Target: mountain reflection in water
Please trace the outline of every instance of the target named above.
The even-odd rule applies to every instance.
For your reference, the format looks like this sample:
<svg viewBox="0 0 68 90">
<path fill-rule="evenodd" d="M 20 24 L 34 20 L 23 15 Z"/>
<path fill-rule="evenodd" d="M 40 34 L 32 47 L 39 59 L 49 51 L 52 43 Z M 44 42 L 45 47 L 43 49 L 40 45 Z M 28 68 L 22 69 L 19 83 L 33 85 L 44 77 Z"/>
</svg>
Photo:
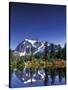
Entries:
<svg viewBox="0 0 68 90">
<path fill-rule="evenodd" d="M 65 73 L 63 76 L 63 73 L 61 69 L 58 69 L 54 71 L 55 70 L 51 70 L 49 74 L 49 71 L 45 72 L 45 68 L 44 70 L 42 69 L 43 70 L 32 71 L 30 74 L 30 69 L 26 69 L 26 72 L 25 70 L 21 71 L 17 71 L 19 70 L 13 72 L 11 76 L 11 82 L 10 80 L 11 88 L 25 87 L 39 86 L 43 86 L 54 85 L 62 85 L 66 83 L 66 79 L 65 76 L 66 78 Z"/>
</svg>

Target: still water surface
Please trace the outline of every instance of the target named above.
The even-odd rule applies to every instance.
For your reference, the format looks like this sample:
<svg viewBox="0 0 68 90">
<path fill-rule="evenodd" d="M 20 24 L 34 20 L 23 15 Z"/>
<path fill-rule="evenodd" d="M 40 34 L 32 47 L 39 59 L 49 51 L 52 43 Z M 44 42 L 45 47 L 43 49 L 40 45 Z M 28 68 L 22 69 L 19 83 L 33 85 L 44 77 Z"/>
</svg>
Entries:
<svg viewBox="0 0 68 90">
<path fill-rule="evenodd" d="M 26 80 L 24 78 L 18 76 L 18 74 L 14 71 L 11 76 L 11 88 L 18 88 L 18 87 L 32 87 L 33 86 L 34 87 L 34 86 L 62 85 L 65 84 L 65 77 L 63 77 L 61 78 L 61 81 L 59 81 L 59 75 L 57 74 L 57 75 L 56 74 L 54 80 L 52 80 L 52 79 L 50 75 L 48 75 L 48 79 L 46 83 L 44 82 L 44 79 L 43 79 L 44 75 L 41 75 L 42 79 L 39 79 L 39 80 L 33 77 L 32 77 L 32 83 L 31 83 L 31 78 L 26 79 Z M 53 81 L 53 82 L 52 82 Z"/>
</svg>

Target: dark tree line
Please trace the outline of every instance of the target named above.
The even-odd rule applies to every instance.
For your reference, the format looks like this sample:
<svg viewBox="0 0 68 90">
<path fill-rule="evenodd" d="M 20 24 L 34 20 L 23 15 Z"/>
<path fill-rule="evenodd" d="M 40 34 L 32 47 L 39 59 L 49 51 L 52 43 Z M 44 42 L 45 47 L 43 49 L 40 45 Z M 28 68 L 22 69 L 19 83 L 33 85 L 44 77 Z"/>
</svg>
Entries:
<svg viewBox="0 0 68 90">
<path fill-rule="evenodd" d="M 51 59 L 62 59 L 66 60 L 66 42 L 65 44 L 63 48 L 62 48 L 60 44 L 59 44 L 57 49 L 55 51 L 55 46 L 52 42 L 52 44 L 50 44 L 50 50 L 48 50 L 48 43 L 46 41 L 44 45 L 45 47 L 45 54 L 44 58 L 47 59 L 48 59 L 48 57 Z"/>
</svg>

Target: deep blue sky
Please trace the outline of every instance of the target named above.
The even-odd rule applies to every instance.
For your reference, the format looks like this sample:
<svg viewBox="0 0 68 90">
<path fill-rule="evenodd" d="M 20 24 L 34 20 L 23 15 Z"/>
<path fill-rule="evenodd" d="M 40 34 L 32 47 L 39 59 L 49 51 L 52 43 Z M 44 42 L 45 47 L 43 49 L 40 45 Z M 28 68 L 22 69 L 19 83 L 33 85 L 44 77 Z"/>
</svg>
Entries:
<svg viewBox="0 0 68 90">
<path fill-rule="evenodd" d="M 42 41 L 46 41 L 51 42 L 57 44 L 61 44 L 62 46 L 64 45 L 66 36 L 65 37 L 66 31 L 66 8 L 65 6 L 51 5 L 45 5 L 29 4 L 15 3 L 11 3 L 10 6 L 10 45 L 11 49 L 15 49 L 18 44 L 26 38 L 31 39 L 38 39 Z"/>
</svg>

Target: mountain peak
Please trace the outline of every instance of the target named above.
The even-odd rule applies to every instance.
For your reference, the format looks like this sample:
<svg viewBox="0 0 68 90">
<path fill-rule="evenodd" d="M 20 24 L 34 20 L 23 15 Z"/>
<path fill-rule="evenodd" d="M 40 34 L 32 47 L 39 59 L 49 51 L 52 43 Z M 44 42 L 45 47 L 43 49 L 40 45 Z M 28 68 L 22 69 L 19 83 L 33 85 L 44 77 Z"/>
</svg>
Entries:
<svg viewBox="0 0 68 90">
<path fill-rule="evenodd" d="M 36 41 L 37 40 L 29 39 L 25 39 L 25 41 L 27 41 L 33 45 Z"/>
</svg>

